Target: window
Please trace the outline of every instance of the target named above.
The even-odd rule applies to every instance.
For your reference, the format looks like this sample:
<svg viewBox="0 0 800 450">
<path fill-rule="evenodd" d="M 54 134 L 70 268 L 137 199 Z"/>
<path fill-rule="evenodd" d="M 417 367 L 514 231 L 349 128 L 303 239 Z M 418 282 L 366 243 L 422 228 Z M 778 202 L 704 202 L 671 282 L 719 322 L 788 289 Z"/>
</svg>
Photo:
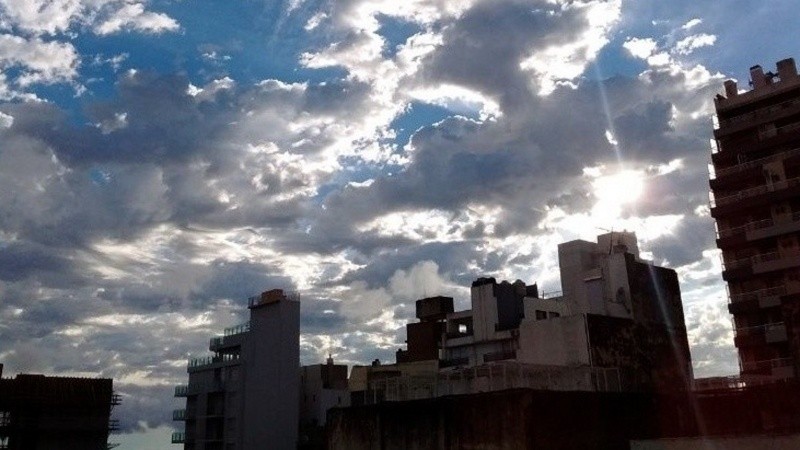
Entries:
<svg viewBox="0 0 800 450">
<path fill-rule="evenodd" d="M 458 332 L 461 334 L 466 334 L 467 332 L 467 325 L 465 324 L 459 324 L 458 327 Z"/>
<path fill-rule="evenodd" d="M 556 312 L 548 312 L 548 318 L 556 318 L 560 317 L 560 313 Z"/>
<path fill-rule="evenodd" d="M 537 310 L 535 312 L 536 320 L 543 320 L 547 319 L 547 314 L 545 311 Z"/>
</svg>

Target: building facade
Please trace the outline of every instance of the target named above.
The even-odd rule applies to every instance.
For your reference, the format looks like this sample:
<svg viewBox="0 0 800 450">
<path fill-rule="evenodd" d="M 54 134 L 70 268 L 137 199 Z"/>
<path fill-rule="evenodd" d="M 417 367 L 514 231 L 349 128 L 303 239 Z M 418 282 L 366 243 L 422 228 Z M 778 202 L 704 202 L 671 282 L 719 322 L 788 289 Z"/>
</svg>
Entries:
<svg viewBox="0 0 800 450">
<path fill-rule="evenodd" d="M 636 236 L 629 232 L 614 232 L 598 236 L 597 243 L 578 240 L 558 245 L 562 292 L 541 295 L 536 284 L 528 285 L 519 280 L 512 283 L 481 277 L 471 285 L 471 309 L 453 312 L 451 297 L 434 297 L 417 301 L 418 324 L 408 324 L 408 350 L 398 350 L 398 364 L 363 368 L 364 403 L 378 402 L 382 399 L 410 399 L 518 388 L 573 390 L 671 391 L 690 389 L 692 376 L 690 355 L 677 274 L 674 270 L 657 266 L 640 258 Z"/>
<path fill-rule="evenodd" d="M 723 278 L 728 284 L 729 311 L 733 316 L 735 331 L 735 344 L 739 353 L 741 376 L 744 381 L 766 382 L 797 377 L 800 358 L 800 79 L 793 58 L 777 62 L 777 73 L 765 72 L 759 65 L 750 69 L 752 89 L 740 93 L 736 81 L 725 81 L 725 94 L 715 98 L 716 118 L 712 144 L 711 199 L 711 215 L 716 221 L 718 247 L 722 250 Z"/>
<path fill-rule="evenodd" d="M 120 397 L 114 393 L 111 379 L 76 378 L 21 374 L 12 379 L 2 379 L 2 364 L 0 364 L 0 449 L 19 450 L 105 450 L 110 447 L 108 443 L 109 433 L 118 429 L 118 423 L 110 418 L 112 408 L 120 403 Z"/>
<path fill-rule="evenodd" d="M 299 302 L 293 295 L 288 295 L 276 288 L 249 299 L 250 321 L 225 330 L 223 336 L 212 338 L 209 345 L 212 356 L 191 359 L 188 364 L 189 381 L 187 385 L 175 387 L 175 396 L 186 398 L 186 408 L 173 411 L 173 420 L 185 422 L 185 431 L 173 433 L 172 442 L 182 444 L 186 450 L 245 450 L 266 448 L 279 449 L 296 449 L 298 442 L 299 395 Z"/>
</svg>

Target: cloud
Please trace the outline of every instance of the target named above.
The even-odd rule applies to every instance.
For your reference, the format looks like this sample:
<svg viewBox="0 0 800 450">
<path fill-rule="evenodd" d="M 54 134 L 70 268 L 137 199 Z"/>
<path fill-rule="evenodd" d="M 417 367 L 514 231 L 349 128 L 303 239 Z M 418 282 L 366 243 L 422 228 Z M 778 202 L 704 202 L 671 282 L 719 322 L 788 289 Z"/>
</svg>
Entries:
<svg viewBox="0 0 800 450">
<path fill-rule="evenodd" d="M 105 35 L 119 32 L 123 30 L 131 30 L 148 33 L 153 33 L 172 32 L 177 31 L 180 27 L 177 21 L 165 14 L 146 11 L 143 3 L 120 3 L 111 7 L 112 11 L 105 16 L 94 27 L 94 31 L 101 35 Z"/>
<path fill-rule="evenodd" d="M 689 36 L 677 42 L 675 46 L 675 52 L 682 55 L 687 55 L 699 48 L 707 46 L 713 46 L 717 38 L 715 35 L 701 34 Z"/>
<path fill-rule="evenodd" d="M 0 0 L 0 16 L 12 26 L 25 32 L 37 35 L 54 35 L 64 33 L 77 25 L 89 25 L 97 34 L 108 34 L 127 29 L 150 33 L 178 30 L 179 26 L 177 22 L 165 14 L 146 10 L 146 2 L 126 0 Z"/>
<path fill-rule="evenodd" d="M 48 84 L 72 81 L 77 75 L 77 69 L 80 63 L 78 53 L 71 44 L 54 41 L 45 41 L 39 38 L 26 39 L 21 37 L 7 34 L 0 34 L 0 69 L 5 70 L 12 67 L 19 67 L 23 69 L 22 74 L 15 78 L 15 82 L 23 87 L 34 83 L 44 83 Z"/>
<path fill-rule="evenodd" d="M 706 214 L 708 118 L 726 66 L 698 50 L 714 36 L 721 56 L 729 36 L 701 6 L 680 3 L 683 13 L 664 19 L 665 6 L 651 2 L 387 1 L 293 2 L 289 4 L 237 4 L 248 18 L 277 17 L 273 30 L 255 30 L 242 18 L 238 34 L 209 18 L 190 20 L 180 2 L 169 5 L 180 24 L 144 2 L 1 2 L 0 65 L 0 297 L 0 357 L 7 369 L 115 377 L 126 400 L 119 409 L 126 432 L 169 425 L 170 386 L 185 381 L 185 357 L 204 352 L 208 337 L 246 318 L 245 297 L 274 286 L 301 292 L 302 361 L 316 364 L 331 352 L 338 361 L 351 364 L 394 357 L 415 299 L 436 294 L 455 296 L 457 307 L 468 307 L 469 284 L 477 275 L 539 282 L 545 290 L 558 290 L 557 244 L 576 238 L 593 240 L 601 228 L 634 229 L 647 256 L 679 270 L 698 375 L 736 373 L 711 218 Z M 180 40 L 190 41 L 196 26 L 208 26 L 201 41 L 173 46 L 169 36 L 159 36 L 163 49 L 141 34 L 181 31 Z M 601 178 L 625 194 L 642 189 L 625 200 L 603 192 Z M 76 100 L 58 87 L 97 86 Z M 416 130 L 399 143 L 398 129 Z M 108 50 L 120 40 L 131 45 Z M 620 73 L 608 79 L 597 73 Z"/>
</svg>

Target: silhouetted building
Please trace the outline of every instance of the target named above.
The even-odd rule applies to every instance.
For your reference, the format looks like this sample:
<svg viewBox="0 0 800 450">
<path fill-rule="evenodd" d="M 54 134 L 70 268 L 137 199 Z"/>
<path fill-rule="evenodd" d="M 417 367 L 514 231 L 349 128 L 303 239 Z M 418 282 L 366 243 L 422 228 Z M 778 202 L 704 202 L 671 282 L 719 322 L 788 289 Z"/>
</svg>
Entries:
<svg viewBox="0 0 800 450">
<path fill-rule="evenodd" d="M 298 442 L 299 376 L 299 301 L 276 288 L 249 299 L 250 320 L 243 324 L 226 329 L 223 336 L 212 338 L 208 347 L 214 354 L 206 357 L 190 359 L 188 366 L 189 380 L 188 385 L 175 387 L 175 397 L 186 397 L 186 408 L 174 411 L 173 420 L 185 422 L 185 431 L 173 433 L 172 443 L 182 443 L 187 450 L 215 450 L 296 449 Z"/>
<path fill-rule="evenodd" d="M 471 310 L 452 312 L 452 299 L 443 296 L 417 301 L 419 322 L 408 326 L 408 351 L 399 350 L 397 364 L 354 369 L 350 387 L 354 389 L 353 404 L 415 399 L 517 388 L 605 391 L 689 390 L 692 377 L 690 355 L 677 275 L 674 270 L 656 266 L 640 258 L 635 233 L 614 232 L 599 236 L 596 243 L 577 240 L 559 245 L 559 260 L 563 293 L 540 294 L 536 284 L 498 282 L 493 278 L 479 278 L 471 286 Z M 431 314 L 419 314 L 425 305 Z"/>
<path fill-rule="evenodd" d="M 396 354 L 396 361 L 400 363 L 433 360 L 439 360 L 439 350 L 441 345 L 442 335 L 445 330 L 445 319 L 448 314 L 453 313 L 453 297 L 436 296 L 415 301 L 416 317 L 421 321 L 414 323 L 407 323 L 406 328 L 407 336 L 406 340 L 407 350 L 399 349 Z"/>
<path fill-rule="evenodd" d="M 300 374 L 300 441 L 301 447 L 312 448 L 321 448 L 324 436 L 324 426 L 326 422 L 328 412 L 331 408 L 350 406 L 350 393 L 348 389 L 348 366 L 335 364 L 330 355 L 325 364 L 310 365 L 301 367 Z"/>
<path fill-rule="evenodd" d="M 763 382 L 796 377 L 800 358 L 800 81 L 793 58 L 777 62 L 777 73 L 764 73 L 759 65 L 750 69 L 752 90 L 740 93 L 734 80 L 725 81 L 725 95 L 717 95 L 715 101 L 717 122 L 712 143 L 713 172 L 709 183 L 713 193 L 711 215 L 717 220 L 717 246 L 722 250 L 724 280 L 728 282 L 729 308 L 735 322 L 735 344 L 738 349 L 742 379 L 748 382 Z"/>
<path fill-rule="evenodd" d="M 120 402 L 119 395 L 113 394 L 112 379 L 99 379 L 56 377 L 37 375 L 21 374 L 12 379 L 0 379 L 0 448 L 12 450 L 107 450 L 109 433 L 118 429 L 117 421 L 110 419 L 112 408 Z M 0 376 L 2 376 L 2 365 L 0 365 Z"/>
<path fill-rule="evenodd" d="M 800 388 L 797 383 L 776 384 L 706 392 L 676 391 L 667 393 L 647 392 L 602 392 L 517 389 L 407 401 L 390 402 L 331 410 L 328 422 L 328 450 L 433 448 L 458 450 L 464 448 L 540 449 L 602 449 L 606 450 L 723 448 L 730 449 L 795 448 L 800 439 Z M 749 447 L 736 446 L 736 442 L 757 443 Z M 767 445 L 784 443 L 789 446 L 771 447 Z M 669 444 L 690 443 L 682 446 Z"/>
</svg>

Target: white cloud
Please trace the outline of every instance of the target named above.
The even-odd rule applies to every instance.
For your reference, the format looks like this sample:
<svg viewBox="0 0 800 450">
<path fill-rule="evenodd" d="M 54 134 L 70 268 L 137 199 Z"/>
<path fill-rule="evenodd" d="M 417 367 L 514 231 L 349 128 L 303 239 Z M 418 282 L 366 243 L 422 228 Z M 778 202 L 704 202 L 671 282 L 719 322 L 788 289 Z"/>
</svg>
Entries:
<svg viewBox="0 0 800 450">
<path fill-rule="evenodd" d="M 14 117 L 10 115 L 6 114 L 1 111 L 0 112 L 0 129 L 3 128 L 9 128 L 13 125 L 14 121 Z"/>
<path fill-rule="evenodd" d="M 587 21 L 585 29 L 573 40 L 564 41 L 542 48 L 535 48 L 534 53 L 520 63 L 520 68 L 524 70 L 531 70 L 537 74 L 539 79 L 539 95 L 549 95 L 558 85 L 565 85 L 574 86 L 573 81 L 583 73 L 588 63 L 594 60 L 599 52 L 608 42 L 608 35 L 612 27 L 617 23 L 620 18 L 622 1 L 593 1 L 562 5 L 562 11 L 568 11 L 574 8 L 584 11 Z"/>
<path fill-rule="evenodd" d="M 697 18 L 693 18 L 684 24 L 681 28 L 684 30 L 688 30 L 704 22 L 701 19 Z"/>
<path fill-rule="evenodd" d="M 177 21 L 163 13 L 158 13 L 147 11 L 142 3 L 126 3 L 116 9 L 99 23 L 94 26 L 94 31 L 99 34 L 103 35 L 115 33 L 124 30 L 133 30 L 148 33 L 160 33 L 170 31 L 177 31 L 180 27 Z"/>
<path fill-rule="evenodd" d="M 7 34 L 0 34 L 0 69 L 5 69 L 9 67 L 23 67 L 23 74 L 16 78 L 16 83 L 22 86 L 26 86 L 35 83 L 52 83 L 70 81 L 77 77 L 77 71 L 80 61 L 77 51 L 71 44 L 54 41 L 44 41 L 39 38 L 28 39 Z"/>
<path fill-rule="evenodd" d="M 714 35 L 702 34 L 695 35 L 689 36 L 677 42 L 674 49 L 675 52 L 681 55 L 687 55 L 693 52 L 695 49 L 707 46 L 713 46 L 718 38 Z"/>
<path fill-rule="evenodd" d="M 80 14 L 84 6 L 81 0 L 0 0 L 0 12 L 4 13 L 9 21 L 23 30 L 39 34 L 53 34 L 66 31 Z"/>
<path fill-rule="evenodd" d="M 127 117 L 127 113 L 123 112 L 119 113 L 116 113 L 110 118 L 104 120 L 94 125 L 101 130 L 102 134 L 109 134 L 115 131 L 126 128 L 128 125 Z"/>
<path fill-rule="evenodd" d="M 10 24 L 28 33 L 39 35 L 47 34 L 54 35 L 66 32 L 75 26 L 87 25 L 98 34 L 107 34 L 127 30 L 155 33 L 179 30 L 179 25 L 175 20 L 165 14 L 146 10 L 146 2 L 132 0 L 0 0 L 0 16 Z"/>
<path fill-rule="evenodd" d="M 627 39 L 623 44 L 623 47 L 633 56 L 640 59 L 647 59 L 657 50 L 657 44 L 655 40 L 651 38 L 634 38 L 636 37 Z"/>
</svg>

